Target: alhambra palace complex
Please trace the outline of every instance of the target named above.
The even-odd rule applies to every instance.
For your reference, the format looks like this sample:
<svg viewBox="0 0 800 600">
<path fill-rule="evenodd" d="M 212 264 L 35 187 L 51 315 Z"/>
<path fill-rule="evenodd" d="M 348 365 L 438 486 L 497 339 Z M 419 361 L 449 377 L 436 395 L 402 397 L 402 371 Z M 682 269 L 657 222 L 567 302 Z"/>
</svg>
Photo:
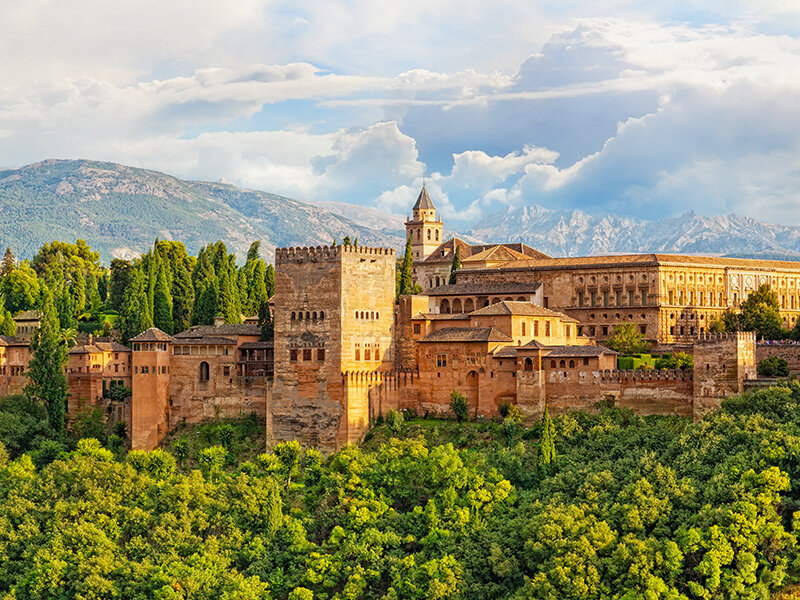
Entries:
<svg viewBox="0 0 800 600">
<path fill-rule="evenodd" d="M 757 345 L 753 333 L 712 334 L 707 331 L 712 318 L 743 300 L 764 282 L 777 292 L 787 328 L 800 315 L 800 263 L 656 254 L 552 258 L 523 244 L 471 245 L 457 238 L 443 240 L 443 226 L 424 186 L 405 226 L 412 241 L 415 279 L 423 293 L 395 299 L 396 252 L 392 249 L 344 246 L 277 249 L 275 255 L 274 342 L 261 342 L 256 324 L 200 326 L 172 336 L 151 328 L 132 340 L 130 348 L 111 341 L 91 340 L 70 350 L 67 373 L 70 390 L 69 415 L 74 419 L 86 407 L 102 406 L 111 421 L 127 420 L 133 448 L 153 449 L 175 425 L 217 417 L 236 417 L 253 413 L 265 419 L 270 442 L 294 439 L 328 450 L 362 439 L 372 421 L 392 409 L 413 409 L 419 414 L 447 413 L 451 394 L 456 389 L 466 396 L 472 417 L 497 415 L 500 404 L 513 403 L 529 418 L 574 409 L 591 409 L 598 400 L 609 397 L 641 414 L 674 414 L 698 418 L 717 407 L 725 396 L 742 392 L 756 376 L 756 361 L 775 353 L 789 359 L 792 370 L 800 369 L 800 346 Z M 633 323 L 659 351 L 683 350 L 694 354 L 694 371 L 617 371 L 617 354 L 602 345 L 617 324 Z M 0 395 L 18 392 L 25 385 L 30 337 L 36 326 L 36 313 L 17 316 L 17 336 L 0 338 Z M 105 389 L 119 385 L 131 386 L 133 398 L 117 403 L 103 398 Z M 448 283 L 456 247 L 462 263 L 454 284 Z"/>
</svg>

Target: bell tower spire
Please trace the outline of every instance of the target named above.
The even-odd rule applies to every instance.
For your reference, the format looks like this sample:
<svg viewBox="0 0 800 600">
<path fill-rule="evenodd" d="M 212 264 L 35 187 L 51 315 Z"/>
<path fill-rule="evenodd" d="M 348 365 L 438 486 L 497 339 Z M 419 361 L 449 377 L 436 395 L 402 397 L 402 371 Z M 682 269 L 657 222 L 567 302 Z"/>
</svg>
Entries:
<svg viewBox="0 0 800 600">
<path fill-rule="evenodd" d="M 414 206 L 412 218 L 406 222 L 407 237 L 412 237 L 412 248 L 414 261 L 421 261 L 427 258 L 443 241 L 443 223 L 437 219 L 436 210 L 424 183 Z"/>
</svg>

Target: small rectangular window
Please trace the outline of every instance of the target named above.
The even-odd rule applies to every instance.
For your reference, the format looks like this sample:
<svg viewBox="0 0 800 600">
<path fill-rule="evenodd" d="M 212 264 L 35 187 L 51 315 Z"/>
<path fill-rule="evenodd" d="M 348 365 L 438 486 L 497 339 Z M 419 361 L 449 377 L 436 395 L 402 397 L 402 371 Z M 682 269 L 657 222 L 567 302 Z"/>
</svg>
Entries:
<svg viewBox="0 0 800 600">
<path fill-rule="evenodd" d="M 446 367 L 447 363 L 447 355 L 445 354 L 438 354 L 436 355 L 437 367 Z"/>
<path fill-rule="evenodd" d="M 295 349 L 291 349 L 290 352 L 290 362 L 297 362 L 298 356 L 298 351 Z"/>
<path fill-rule="evenodd" d="M 366 361 L 370 361 L 371 359 L 371 350 L 369 349 L 365 349 L 364 356 L 364 360 Z"/>
<path fill-rule="evenodd" d="M 641 293 L 641 304 L 642 306 L 646 306 L 647 304 L 647 292 L 646 290 L 642 290 Z"/>
<path fill-rule="evenodd" d="M 320 362 L 324 362 L 325 358 L 325 349 L 321 348 L 317 349 L 317 361 Z"/>
<path fill-rule="evenodd" d="M 642 335 L 646 335 L 647 333 L 647 326 L 645 325 L 641 325 L 640 327 L 640 331 Z"/>
<path fill-rule="evenodd" d="M 421 330 L 421 325 L 417 323 L 416 322 L 413 326 L 413 333 L 416 335 L 420 334 Z"/>
<path fill-rule="evenodd" d="M 551 334 L 551 324 L 549 320 L 546 320 L 545 323 L 545 336 L 550 336 Z"/>
<path fill-rule="evenodd" d="M 603 326 L 602 329 L 602 334 L 603 336 L 607 336 L 608 334 L 608 328 L 607 326 Z"/>
<path fill-rule="evenodd" d="M 582 292 L 578 292 L 577 295 L 578 301 L 578 305 L 579 307 L 583 307 L 584 305 L 584 293 Z"/>
<path fill-rule="evenodd" d="M 583 364 L 584 366 L 588 366 L 589 364 L 589 358 L 585 357 L 583 359 Z"/>
<path fill-rule="evenodd" d="M 592 307 L 596 306 L 597 296 L 595 291 L 592 291 L 590 294 L 590 302 Z"/>
<path fill-rule="evenodd" d="M 223 375 L 225 376 L 229 376 L 230 374 L 230 367 L 228 366 L 224 366 L 223 369 Z"/>
<path fill-rule="evenodd" d="M 312 350 L 309 348 L 304 348 L 303 351 L 303 361 L 311 361 L 312 359 Z"/>
<path fill-rule="evenodd" d="M 622 304 L 622 293 L 621 289 L 616 291 L 616 296 L 615 300 L 616 306 L 621 306 Z"/>
<path fill-rule="evenodd" d="M 360 361 L 360 351 L 357 347 L 355 350 L 355 359 L 356 361 Z"/>
</svg>

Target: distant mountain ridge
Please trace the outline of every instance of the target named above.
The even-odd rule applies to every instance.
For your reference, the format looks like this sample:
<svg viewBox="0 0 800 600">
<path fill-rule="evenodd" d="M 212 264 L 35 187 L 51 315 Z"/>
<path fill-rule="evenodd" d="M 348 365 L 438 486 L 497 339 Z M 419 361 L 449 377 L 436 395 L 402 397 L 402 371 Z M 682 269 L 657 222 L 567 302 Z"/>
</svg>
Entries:
<svg viewBox="0 0 800 600">
<path fill-rule="evenodd" d="M 693 254 L 730 255 L 742 258 L 763 258 L 789 260 L 800 260 L 800 227 L 771 224 L 733 214 L 714 217 L 706 217 L 689 212 L 677 217 L 655 221 L 648 221 L 613 215 L 591 215 L 579 210 L 551 210 L 535 205 L 502 211 L 489 216 L 468 232 L 472 236 L 491 242 L 521 241 L 553 256 L 578 256 L 600 254 L 654 252 Z"/>
<path fill-rule="evenodd" d="M 85 160 L 47 160 L 16 169 L 0 169 L 0 245 L 10 247 L 17 256 L 28 259 L 42 244 L 56 239 L 67 241 L 83 238 L 98 252 L 106 265 L 113 256 L 132 256 L 146 251 L 157 238 L 178 240 L 185 243 L 190 253 L 196 253 L 201 246 L 221 239 L 242 258 L 253 241 L 261 240 L 263 254 L 270 259 L 276 246 L 326 245 L 347 235 L 358 238 L 362 244 L 400 247 L 404 235 L 372 229 L 313 205 L 270 193 L 243 189 L 230 184 L 183 180 L 158 172 L 111 163 Z"/>
<path fill-rule="evenodd" d="M 390 247 L 401 251 L 405 241 L 404 218 L 369 207 L 327 200 L 313 204 L 265 192 L 244 189 L 228 183 L 182 180 L 164 173 L 107 162 L 83 160 L 48 160 L 20 168 L 0 169 L 0 252 L 8 245 L 17 256 L 28 259 L 42 244 L 57 239 L 69 242 L 81 237 L 99 252 L 107 265 L 114 256 L 132 257 L 149 249 L 156 238 L 184 241 L 190 253 L 196 253 L 200 247 L 220 239 L 242 259 L 252 241 L 261 240 L 263 255 L 271 260 L 275 246 L 326 245 L 347 235 L 358 238 L 360 244 Z M 691 212 L 667 220 L 649 221 L 614 215 L 591 215 L 580 210 L 551 210 L 536 205 L 500 211 L 489 216 L 469 230 L 454 234 L 471 243 L 523 242 L 553 256 L 654 252 L 719 255 L 749 258 L 800 260 L 800 227 L 771 224 L 736 215 L 705 217 Z M 409 210 L 415 198 L 409 198 Z"/>
</svg>

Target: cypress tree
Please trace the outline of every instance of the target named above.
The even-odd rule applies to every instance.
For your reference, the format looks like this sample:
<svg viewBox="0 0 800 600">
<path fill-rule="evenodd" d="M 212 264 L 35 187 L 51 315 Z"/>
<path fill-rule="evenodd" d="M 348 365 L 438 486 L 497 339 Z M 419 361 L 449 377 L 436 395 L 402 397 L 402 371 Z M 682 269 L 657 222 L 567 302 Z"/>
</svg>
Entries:
<svg viewBox="0 0 800 600">
<path fill-rule="evenodd" d="M 72 274 L 72 280 L 69 291 L 72 298 L 73 310 L 74 317 L 78 317 L 85 311 L 86 305 L 86 281 L 82 269 L 76 267 Z"/>
<path fill-rule="evenodd" d="M 87 303 L 93 313 L 94 312 L 98 311 L 100 307 L 100 298 L 97 279 L 95 275 L 92 271 L 89 271 L 86 280 L 86 295 Z"/>
<path fill-rule="evenodd" d="M 238 293 L 232 277 L 233 274 L 230 268 L 223 267 L 218 281 L 219 289 L 219 306 L 218 310 L 224 318 L 226 323 L 241 323 L 241 312 L 238 297 Z"/>
<path fill-rule="evenodd" d="M 181 261 L 177 266 L 173 277 L 172 288 L 172 309 L 173 331 L 177 333 L 188 329 L 191 323 L 191 315 L 195 297 L 195 292 L 192 286 L 191 277 L 188 270 Z"/>
<path fill-rule="evenodd" d="M 544 412 L 542 419 L 542 430 L 538 450 L 538 454 L 537 467 L 541 475 L 552 475 L 553 462 L 555 458 L 555 432 L 553 424 L 548 413 L 546 406 Z"/>
<path fill-rule="evenodd" d="M 412 243 L 411 235 L 407 240 L 404 256 L 401 266 L 400 275 L 400 279 L 398 291 L 398 295 L 402 295 L 411 294 L 413 290 L 413 279 L 412 270 L 413 266 Z"/>
<path fill-rule="evenodd" d="M 146 264 L 147 271 L 146 280 L 147 313 L 149 322 L 154 324 L 154 310 L 155 290 L 161 261 L 159 255 L 154 251 L 142 261 Z"/>
<path fill-rule="evenodd" d="M 29 382 L 24 389 L 24 393 L 30 400 L 41 403 L 46 407 L 50 426 L 57 436 L 62 436 L 65 428 L 68 388 L 64 368 L 67 361 L 67 350 L 62 336 L 52 294 L 45 286 L 43 295 L 42 316 L 39 328 L 35 331 L 31 344 L 31 357 L 28 367 Z"/>
<path fill-rule="evenodd" d="M 192 323 L 196 325 L 211 325 L 218 312 L 218 295 L 216 282 L 210 279 L 200 282 L 195 299 L 195 310 L 192 316 Z"/>
<path fill-rule="evenodd" d="M 0 324 L 0 335 L 10 336 L 14 336 L 16 332 L 15 325 L 12 314 L 7 309 L 3 311 L 3 317 L 2 324 Z M 2 306 L 0 303 L 0 307 Z"/>
<path fill-rule="evenodd" d="M 111 308 L 117 311 L 121 311 L 125 293 L 129 283 L 133 270 L 133 266 L 131 262 L 120 259 L 112 259 L 110 269 L 110 282 L 109 297 Z"/>
<path fill-rule="evenodd" d="M 154 326 L 171 335 L 173 332 L 173 319 L 172 315 L 173 307 L 173 302 L 171 297 L 167 280 L 165 266 L 162 260 L 159 268 L 153 296 L 153 320 Z"/>
<path fill-rule="evenodd" d="M 16 259 L 9 247 L 7 247 L 0 268 L 0 275 L 5 276 L 11 273 L 14 269 L 16 265 Z"/>
<path fill-rule="evenodd" d="M 263 260 L 259 260 L 255 263 L 248 285 L 247 294 L 247 298 L 249 309 L 246 314 L 251 315 L 258 314 L 263 304 L 268 302 L 268 298 L 266 284 L 266 265 Z"/>
<path fill-rule="evenodd" d="M 120 319 L 120 327 L 123 343 L 127 343 L 132 338 L 152 326 L 147 311 L 147 292 L 145 278 L 141 266 L 137 266 L 134 270 L 125 293 Z"/>
<path fill-rule="evenodd" d="M 275 289 L 275 271 L 273 266 L 274 265 L 270 264 L 266 266 L 265 278 L 266 292 L 268 298 L 274 297 Z"/>
<path fill-rule="evenodd" d="M 54 300 L 61 328 L 68 329 L 76 327 L 77 323 L 75 316 L 74 298 L 62 281 L 57 287 L 54 287 L 55 292 L 55 296 Z"/>
<path fill-rule="evenodd" d="M 104 303 L 108 300 L 109 282 L 109 274 L 108 270 L 104 270 L 99 278 L 97 283 L 98 293 L 101 302 Z"/>
<path fill-rule="evenodd" d="M 450 272 L 449 281 L 448 283 L 452 284 L 456 284 L 456 271 L 461 268 L 460 252 L 460 248 L 454 241 L 455 250 Z"/>
</svg>

